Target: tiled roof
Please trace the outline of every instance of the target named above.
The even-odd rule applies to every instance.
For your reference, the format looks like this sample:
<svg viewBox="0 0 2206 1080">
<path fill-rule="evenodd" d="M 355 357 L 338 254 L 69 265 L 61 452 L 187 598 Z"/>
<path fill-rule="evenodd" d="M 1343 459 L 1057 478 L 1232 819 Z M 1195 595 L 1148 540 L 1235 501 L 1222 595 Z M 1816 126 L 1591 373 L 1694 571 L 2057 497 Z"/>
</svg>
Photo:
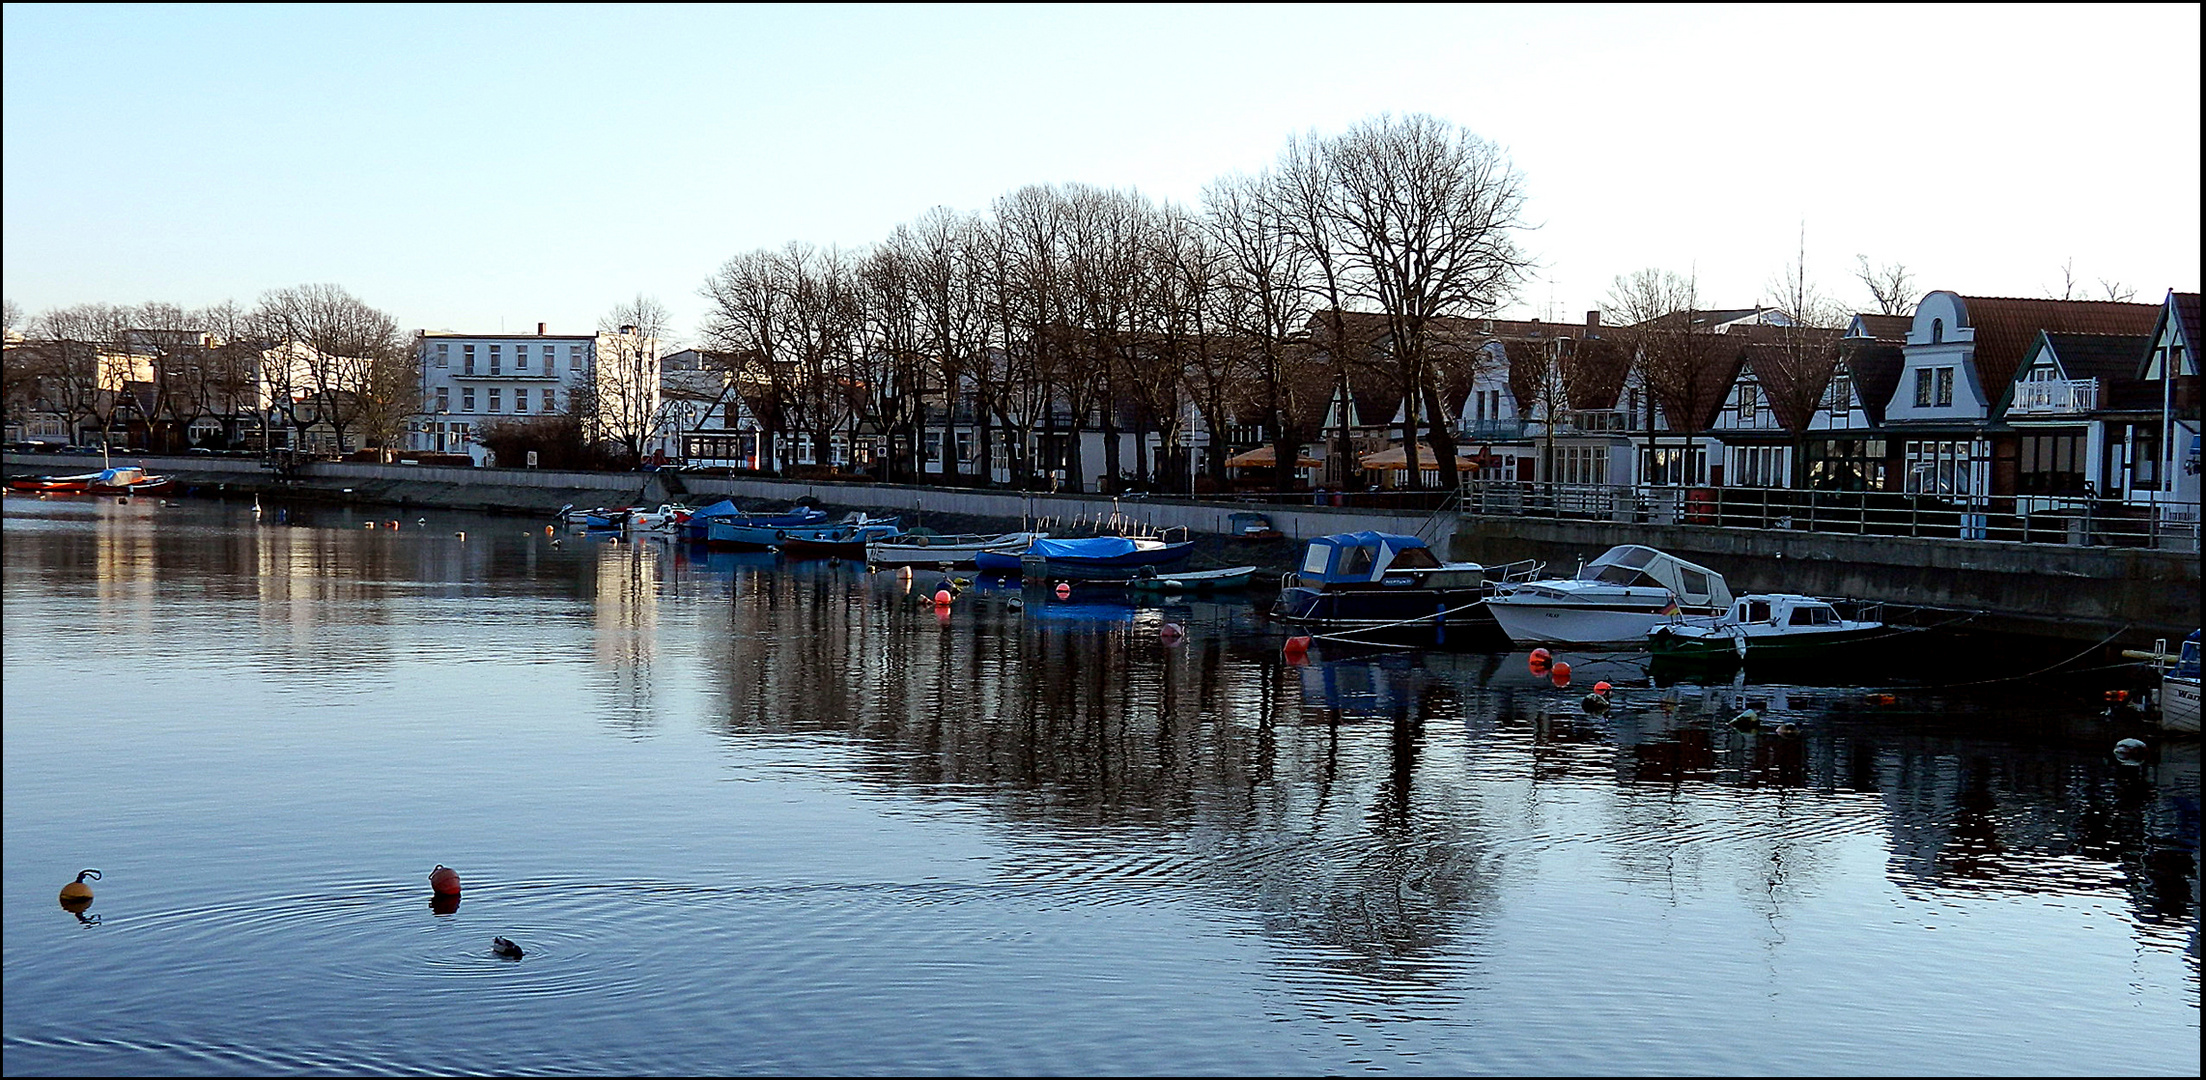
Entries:
<svg viewBox="0 0 2206 1080">
<path fill-rule="evenodd" d="M 2011 381 L 2017 367 L 2034 344 L 2040 331 L 2067 333 L 2135 335 L 2150 334 L 2162 308 L 2158 305 L 2095 301 L 2074 301 L 1987 297 L 1960 297 L 1967 324 L 1975 330 L 1974 364 L 1987 393 Z"/>
<path fill-rule="evenodd" d="M 1838 362 L 1838 331 L 1810 330 L 1803 334 L 1796 346 L 1777 340 L 1754 340 L 1746 349 L 1745 367 L 1750 368 L 1766 392 L 1766 397 L 1782 428 L 1794 432 L 1805 430 L 1828 384 Z"/>
<path fill-rule="evenodd" d="M 1632 329 L 1676 329 L 1688 325 L 1698 327 L 1711 327 L 1758 315 L 1764 311 L 1773 310 L 1765 307 L 1750 307 L 1742 309 L 1714 309 L 1675 312 L 1634 324 Z"/>
<path fill-rule="evenodd" d="M 1851 339 L 1841 344 L 1841 357 L 1853 379 L 1856 393 L 1872 425 L 1882 425 L 1886 408 L 1897 388 L 1904 365 L 1904 349 L 1896 341 Z"/>
<path fill-rule="evenodd" d="M 1903 341 L 1912 328 L 1912 317 L 1903 315 L 1888 315 L 1872 313 L 1860 313 L 1855 316 L 1869 336 L 1877 340 Z"/>
</svg>

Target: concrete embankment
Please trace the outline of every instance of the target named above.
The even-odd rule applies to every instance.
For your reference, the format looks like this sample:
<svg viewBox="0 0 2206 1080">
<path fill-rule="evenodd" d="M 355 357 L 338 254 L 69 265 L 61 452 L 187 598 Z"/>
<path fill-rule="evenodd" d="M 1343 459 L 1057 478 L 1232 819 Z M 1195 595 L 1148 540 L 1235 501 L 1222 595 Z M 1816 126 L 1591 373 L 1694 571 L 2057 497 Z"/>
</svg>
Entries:
<svg viewBox="0 0 2206 1080">
<path fill-rule="evenodd" d="M 285 476 L 248 459 L 117 458 L 171 476 L 200 493 L 543 515 L 564 506 L 649 505 L 678 500 L 698 505 L 724 497 L 778 505 L 806 498 L 829 507 L 896 513 L 940 531 L 1032 525 L 1064 532 L 1119 526 L 1189 530 L 1206 565 L 1251 564 L 1279 572 L 1292 569 L 1301 539 L 1363 529 L 1422 535 L 1449 557 L 1493 564 L 1537 558 L 1562 575 L 1617 543 L 1647 544 L 1719 570 L 1735 592 L 1782 591 L 1981 613 L 1968 623 L 1976 629 L 2093 641 L 2113 635 L 2123 644 L 2148 645 L 2156 638 L 2178 639 L 2199 625 L 2199 562 L 2190 553 L 1533 518 L 1406 514 L 1327 506 L 1259 506 L 1182 500 L 745 479 L 712 479 L 669 473 L 594 473 L 315 462 Z M 99 459 L 10 454 L 4 457 L 7 475 L 80 472 L 99 467 Z M 1265 512 L 1284 540 L 1230 540 L 1230 515 L 1252 509 Z"/>
</svg>

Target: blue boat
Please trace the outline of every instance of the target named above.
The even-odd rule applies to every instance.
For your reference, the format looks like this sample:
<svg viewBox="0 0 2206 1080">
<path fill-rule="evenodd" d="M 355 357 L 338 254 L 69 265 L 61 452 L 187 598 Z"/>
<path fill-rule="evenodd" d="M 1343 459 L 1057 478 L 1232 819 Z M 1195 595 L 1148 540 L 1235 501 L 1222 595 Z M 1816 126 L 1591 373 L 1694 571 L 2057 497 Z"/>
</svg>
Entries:
<svg viewBox="0 0 2206 1080">
<path fill-rule="evenodd" d="M 779 542 L 778 529 L 826 524 L 828 514 L 808 506 L 784 513 L 772 514 L 747 513 L 739 510 L 732 501 L 723 501 L 693 512 L 684 527 L 685 538 L 717 547 L 756 550 L 764 550 Z"/>
<path fill-rule="evenodd" d="M 1184 562 L 1192 553 L 1192 540 L 1168 541 L 1162 539 L 1109 536 L 1074 539 L 1038 539 L 1022 552 L 980 551 L 974 558 L 979 573 L 1006 576 L 1047 576 L 1078 580 L 1126 580 L 1146 569 L 1153 571 Z"/>
<path fill-rule="evenodd" d="M 1327 633 L 1354 633 L 1392 639 L 1411 638 L 1443 644 L 1451 633 L 1461 636 L 1474 631 L 1495 632 L 1498 628 L 1483 602 L 1493 594 L 1495 580 L 1507 580 L 1537 572 L 1538 564 L 1528 561 L 1491 570 L 1478 563 L 1441 561 L 1423 539 L 1409 535 L 1364 531 L 1318 537 L 1308 541 L 1293 584 L 1281 591 L 1271 614 L 1283 621 Z"/>
</svg>

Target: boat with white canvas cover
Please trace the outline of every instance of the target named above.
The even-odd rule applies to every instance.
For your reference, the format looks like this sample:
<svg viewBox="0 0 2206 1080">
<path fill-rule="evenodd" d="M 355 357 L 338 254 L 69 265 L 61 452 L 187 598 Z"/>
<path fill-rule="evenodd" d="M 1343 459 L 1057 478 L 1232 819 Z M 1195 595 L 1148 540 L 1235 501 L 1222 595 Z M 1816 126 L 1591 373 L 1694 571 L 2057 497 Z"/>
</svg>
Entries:
<svg viewBox="0 0 2206 1080">
<path fill-rule="evenodd" d="M 1517 644 L 1550 643 L 1643 645 L 1651 631 L 1678 615 L 1712 617 L 1728 612 L 1734 599 L 1722 574 L 1643 545 L 1619 545 L 1587 564 L 1571 579 L 1544 579 L 1515 586 L 1488 599 L 1486 607 L 1505 633 Z"/>
<path fill-rule="evenodd" d="M 1049 537 L 1047 532 L 1016 532 L 999 534 L 962 534 L 936 535 L 909 533 L 892 539 L 871 541 L 867 544 L 865 560 L 874 567 L 906 565 L 952 567 L 974 567 L 976 555 L 982 551 L 1007 551 L 1016 554 L 1024 551 L 1036 541 Z"/>
</svg>

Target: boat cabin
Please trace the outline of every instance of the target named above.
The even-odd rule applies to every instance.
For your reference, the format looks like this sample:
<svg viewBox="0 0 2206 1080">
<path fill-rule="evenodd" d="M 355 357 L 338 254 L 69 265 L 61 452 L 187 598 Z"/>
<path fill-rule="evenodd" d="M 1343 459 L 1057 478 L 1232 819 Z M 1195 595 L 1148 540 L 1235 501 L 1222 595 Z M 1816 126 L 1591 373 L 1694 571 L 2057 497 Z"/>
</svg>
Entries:
<svg viewBox="0 0 2206 1080">
<path fill-rule="evenodd" d="M 1441 563 L 1424 540 L 1416 536 L 1364 531 L 1316 537 L 1309 541 L 1297 574 L 1304 584 L 1317 587 L 1364 584 L 1445 586 L 1449 587 L 1474 586 L 1483 583 L 1483 568 L 1473 563 Z"/>
<path fill-rule="evenodd" d="M 1579 570 L 1576 579 L 1623 586 L 1667 588 L 1683 605 L 1707 608 L 1729 608 L 1733 599 L 1723 575 L 1652 548 L 1638 545 L 1621 545 L 1613 548 Z"/>
<path fill-rule="evenodd" d="M 1750 594 L 1734 602 L 1726 618 L 1727 622 L 1743 625 L 1764 624 L 1775 626 L 1806 627 L 1837 626 L 1843 621 L 1836 609 L 1828 602 L 1805 596 L 1790 594 Z"/>
</svg>

